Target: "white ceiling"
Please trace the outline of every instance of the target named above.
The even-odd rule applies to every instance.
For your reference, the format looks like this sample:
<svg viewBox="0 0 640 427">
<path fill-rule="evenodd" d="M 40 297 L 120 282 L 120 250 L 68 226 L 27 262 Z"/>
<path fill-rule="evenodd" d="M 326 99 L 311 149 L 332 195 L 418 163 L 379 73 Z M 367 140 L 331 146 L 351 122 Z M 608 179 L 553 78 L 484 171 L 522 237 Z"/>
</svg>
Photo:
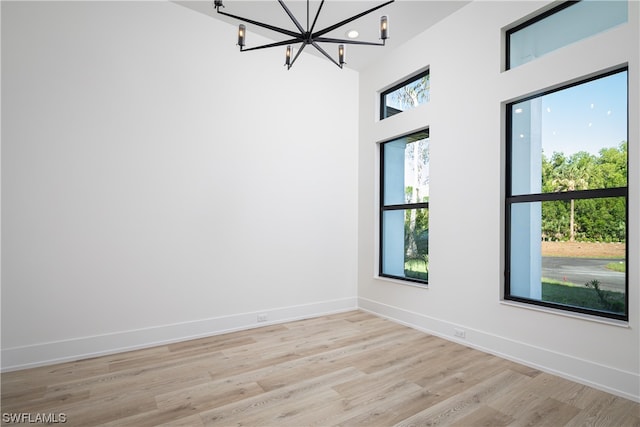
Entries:
<svg viewBox="0 0 640 427">
<path fill-rule="evenodd" d="M 389 18 L 389 37 L 385 47 L 346 45 L 346 67 L 360 70 L 389 50 L 400 45 L 470 2 L 459 0 L 396 0 L 396 1 L 325 35 L 326 37 L 345 38 L 347 30 L 356 29 L 361 35 L 355 40 L 379 42 L 379 17 L 386 14 Z M 295 26 L 277 1 L 233 0 L 225 1 L 223 11 L 239 16 L 297 32 Z M 324 3 L 315 28 L 316 31 L 330 26 L 381 4 L 386 1 L 359 0 L 355 1 L 329 0 Z M 307 20 L 307 4 L 309 4 L 309 20 L 311 24 L 321 1 L 284 0 L 286 5 L 302 26 L 306 28 Z M 199 1 L 177 0 L 176 3 L 236 26 L 241 22 L 216 13 L 212 1 Z M 251 40 L 251 34 L 256 33 L 275 41 L 285 40 L 290 37 L 247 23 L 246 48 L 257 46 Z M 272 48 L 276 59 L 273 66 L 281 66 L 284 61 L 285 46 Z M 337 45 L 323 43 L 323 48 L 337 60 Z M 303 52 L 315 54 L 324 58 L 314 47 L 308 46 Z M 229 43 L 235 43 L 235 31 L 230 29 Z M 303 55 L 296 61 L 304 61 Z M 300 45 L 293 45 L 295 50 Z"/>
</svg>

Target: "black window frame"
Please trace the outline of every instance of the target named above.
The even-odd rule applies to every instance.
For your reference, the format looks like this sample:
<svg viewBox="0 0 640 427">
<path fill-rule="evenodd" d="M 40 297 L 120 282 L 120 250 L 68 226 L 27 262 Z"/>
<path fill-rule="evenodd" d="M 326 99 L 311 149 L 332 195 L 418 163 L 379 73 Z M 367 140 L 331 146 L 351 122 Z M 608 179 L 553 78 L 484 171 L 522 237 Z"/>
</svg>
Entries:
<svg viewBox="0 0 640 427">
<path fill-rule="evenodd" d="M 604 188 L 546 193 L 512 194 L 512 163 L 511 165 L 513 126 L 511 112 L 513 105 L 540 97 L 622 72 L 627 72 L 627 144 L 629 144 L 629 74 L 628 65 L 611 70 L 561 86 L 512 101 L 506 104 L 505 113 L 506 132 L 505 169 L 506 176 L 505 183 L 505 237 L 504 296 L 504 300 L 512 301 L 600 317 L 624 321 L 629 320 L 629 226 L 629 185 L 627 172 L 627 187 Z M 511 208 L 513 204 L 532 202 L 559 201 L 606 198 L 608 197 L 624 197 L 626 202 L 625 241 L 625 258 L 627 265 L 625 276 L 625 312 L 620 314 L 561 304 L 511 295 Z M 629 170 L 629 156 L 627 156 L 627 171 Z"/>
<path fill-rule="evenodd" d="M 393 116 L 404 111 L 402 111 L 389 115 L 387 109 L 386 100 L 386 96 L 393 92 L 418 80 L 426 76 L 429 76 L 429 82 L 430 80 L 430 67 L 414 75 L 391 87 L 380 93 L 380 112 L 379 119 L 382 120 Z"/>
<path fill-rule="evenodd" d="M 387 211 L 391 211 L 400 210 L 404 211 L 418 209 L 429 209 L 429 202 L 408 203 L 400 204 L 391 204 L 387 205 L 384 203 L 385 197 L 384 190 L 385 178 L 384 145 L 402 138 L 408 137 L 422 133 L 426 133 L 426 138 L 430 138 L 429 127 L 425 128 L 407 133 L 379 143 L 380 163 L 379 167 L 380 173 L 380 195 L 379 218 L 379 248 L 378 271 L 379 277 L 395 279 L 419 284 L 425 286 L 429 284 L 428 280 L 410 277 L 393 275 L 383 272 L 384 235 L 383 214 Z"/>
</svg>

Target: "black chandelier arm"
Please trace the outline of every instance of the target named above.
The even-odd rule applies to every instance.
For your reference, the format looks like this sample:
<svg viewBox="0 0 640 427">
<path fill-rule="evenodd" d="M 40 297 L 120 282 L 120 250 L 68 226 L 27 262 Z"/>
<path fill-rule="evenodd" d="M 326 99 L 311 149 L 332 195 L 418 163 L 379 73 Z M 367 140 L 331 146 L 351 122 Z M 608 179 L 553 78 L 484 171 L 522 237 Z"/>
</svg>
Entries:
<svg viewBox="0 0 640 427">
<path fill-rule="evenodd" d="M 325 0 L 322 0 L 319 6 L 317 11 L 312 25 L 310 29 L 309 30 L 310 33 L 313 33 L 316 23 L 322 8 Z"/>
<path fill-rule="evenodd" d="M 249 48 L 245 48 L 241 47 L 241 51 L 243 52 L 256 50 L 275 47 L 287 45 L 294 43 L 298 43 L 302 41 L 301 37 L 296 37 L 298 38 L 295 38 L 279 42 L 272 43 Z"/>
<path fill-rule="evenodd" d="M 300 32 L 300 33 L 304 33 L 305 31 L 301 25 L 289 9 L 282 0 L 278 0 L 278 1 L 289 17 Z"/>
<path fill-rule="evenodd" d="M 318 37 L 313 39 L 314 41 L 324 43 L 347 44 L 361 45 L 380 46 L 385 46 L 385 41 L 379 42 L 374 42 L 360 41 L 349 39 L 338 39 L 332 38 Z"/>
<path fill-rule="evenodd" d="M 267 24 L 246 18 L 224 12 L 217 9 L 217 13 L 251 24 L 265 28 L 283 34 L 288 35 L 292 37 L 300 37 L 300 34 L 289 30 L 277 27 Z"/>
<path fill-rule="evenodd" d="M 366 41 L 328 37 L 322 37 L 326 34 L 390 4 L 396 0 L 381 0 L 382 4 L 378 5 L 316 32 L 314 31 L 324 4 L 325 0 L 320 1 L 311 26 L 309 25 L 311 16 L 310 0 L 306 0 L 306 30 L 286 5 L 284 0 L 277 0 L 299 32 L 297 32 L 219 10 L 224 7 L 222 0 L 214 0 L 214 6 L 217 13 L 262 28 L 292 37 L 283 41 L 269 43 L 245 49 L 245 25 L 240 25 L 238 32 L 238 43 L 241 52 L 257 50 L 287 45 L 286 60 L 285 65 L 290 69 L 300 56 L 307 45 L 311 45 L 330 61 L 340 68 L 345 64 L 344 57 L 344 45 L 354 45 L 385 46 L 388 35 L 387 17 L 383 16 L 380 20 L 380 42 Z M 335 59 L 321 47 L 320 43 L 339 44 L 338 53 L 338 60 Z M 292 44 L 302 44 L 292 59 Z"/>
<path fill-rule="evenodd" d="M 338 23 L 326 28 L 321 30 L 316 33 L 312 34 L 312 38 L 316 38 L 336 29 L 347 24 L 368 14 L 385 6 L 394 2 L 396 0 L 389 0 L 389 1 L 365 11 L 350 18 L 344 20 Z"/>
<path fill-rule="evenodd" d="M 289 70 L 293 65 L 304 49 L 307 45 L 308 44 L 307 41 L 303 41 L 298 51 L 294 57 L 288 67 Z"/>
<path fill-rule="evenodd" d="M 316 41 L 312 41 L 311 44 L 328 59 L 336 65 L 341 68 L 343 67 L 324 50 Z"/>
</svg>

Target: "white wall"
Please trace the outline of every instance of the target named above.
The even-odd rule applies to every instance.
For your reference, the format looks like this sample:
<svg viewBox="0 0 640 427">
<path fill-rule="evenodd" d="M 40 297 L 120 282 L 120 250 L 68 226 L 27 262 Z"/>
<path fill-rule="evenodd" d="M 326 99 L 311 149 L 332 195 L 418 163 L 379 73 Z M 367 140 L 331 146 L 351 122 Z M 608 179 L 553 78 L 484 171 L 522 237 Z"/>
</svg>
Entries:
<svg viewBox="0 0 640 427">
<path fill-rule="evenodd" d="M 258 312 L 275 321 L 355 308 L 357 264 L 357 73 L 305 54 L 289 72 L 283 67 L 284 53 L 278 49 L 239 54 L 234 27 L 175 4 L 163 2 L 2 2 L 2 368 L 13 369 L 253 326 Z"/>
<path fill-rule="evenodd" d="M 501 72 L 502 28 L 531 14 L 548 3 L 480 1 L 470 4 L 397 49 L 360 74 L 359 227 L 359 306 L 363 308 L 453 340 L 454 327 L 466 330 L 465 343 L 636 400 L 640 400 L 640 306 L 639 302 L 640 216 L 640 131 L 637 119 L 640 115 L 639 2 L 630 2 L 629 23 L 567 47 L 507 72 Z M 501 302 L 504 256 L 504 103 L 544 88 L 549 88 L 629 62 L 630 199 L 629 208 L 629 323 L 623 325 L 529 308 Z M 430 272 L 428 289 L 405 285 L 377 277 L 378 142 L 419 129 L 430 126 Z M 378 92 L 427 66 L 431 68 L 431 100 L 428 104 L 378 122 Z"/>
</svg>

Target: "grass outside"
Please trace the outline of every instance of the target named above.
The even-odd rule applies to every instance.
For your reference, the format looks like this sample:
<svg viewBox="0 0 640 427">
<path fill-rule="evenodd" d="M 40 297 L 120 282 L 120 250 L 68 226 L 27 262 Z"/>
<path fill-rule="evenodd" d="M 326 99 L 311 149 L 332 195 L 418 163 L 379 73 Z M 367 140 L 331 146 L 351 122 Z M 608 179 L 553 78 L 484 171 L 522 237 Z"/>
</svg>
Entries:
<svg viewBox="0 0 640 427">
<path fill-rule="evenodd" d="M 542 283 L 542 300 L 560 304 L 616 313 L 623 313 L 625 309 L 625 293 L 597 289 L 580 284 L 559 281 L 543 278 Z M 612 259 L 624 259 L 626 255 L 626 244 L 622 242 L 613 243 L 597 242 L 542 242 L 542 257 L 566 257 Z M 607 264 L 607 268 L 613 271 L 626 272 L 626 261 L 614 261 Z"/>
<path fill-rule="evenodd" d="M 423 280 L 428 281 L 428 264 L 425 260 L 417 259 L 410 259 L 405 261 L 404 269 L 405 277 L 419 279 Z"/>
<path fill-rule="evenodd" d="M 543 278 L 542 283 L 542 301 L 602 311 L 624 313 L 625 298 L 624 293 L 604 290 L 597 291 L 584 285 Z M 625 243 L 562 242 L 543 242 L 543 256 L 554 256 L 600 258 L 625 258 Z M 405 277 L 428 280 L 428 263 L 419 259 L 410 259 L 405 262 Z M 625 272 L 627 263 L 616 261 L 608 264 L 607 268 L 616 271 Z"/>
<path fill-rule="evenodd" d="M 611 291 L 601 291 L 598 293 L 595 289 L 566 282 L 560 282 L 551 280 L 544 278 L 542 284 L 542 301 L 552 302 L 560 304 L 585 308 L 603 311 L 609 311 L 619 313 L 624 312 L 625 299 L 623 293 Z"/>
<path fill-rule="evenodd" d="M 626 263 L 623 261 L 619 261 L 617 262 L 612 262 L 607 264 L 606 267 L 607 269 L 618 272 L 626 272 Z"/>
</svg>

